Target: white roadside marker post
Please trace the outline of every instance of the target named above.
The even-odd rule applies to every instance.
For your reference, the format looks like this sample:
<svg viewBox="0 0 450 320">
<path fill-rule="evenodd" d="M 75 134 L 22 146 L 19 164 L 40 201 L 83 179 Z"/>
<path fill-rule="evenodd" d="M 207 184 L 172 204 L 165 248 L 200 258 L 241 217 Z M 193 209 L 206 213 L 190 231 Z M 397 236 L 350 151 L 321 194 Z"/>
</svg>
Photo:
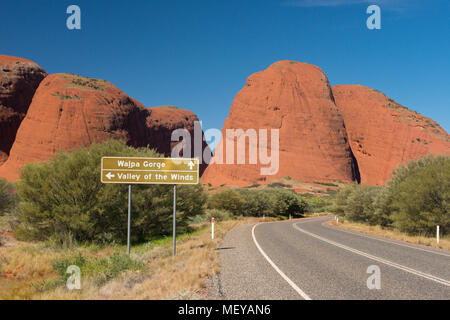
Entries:
<svg viewBox="0 0 450 320">
<path fill-rule="evenodd" d="M 212 223 L 211 221 L 212 225 L 212 234 L 211 237 L 213 241 L 214 239 L 214 218 L 212 218 Z"/>
<path fill-rule="evenodd" d="M 437 235 L 436 233 L 437 244 L 439 244 L 440 229 L 439 224 L 437 227 Z"/>
</svg>

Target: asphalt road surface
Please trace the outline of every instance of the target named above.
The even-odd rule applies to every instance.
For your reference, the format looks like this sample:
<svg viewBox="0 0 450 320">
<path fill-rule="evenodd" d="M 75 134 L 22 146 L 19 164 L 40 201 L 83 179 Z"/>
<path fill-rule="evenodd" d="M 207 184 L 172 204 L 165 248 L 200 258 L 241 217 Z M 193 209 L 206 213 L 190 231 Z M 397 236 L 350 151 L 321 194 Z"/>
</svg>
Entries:
<svg viewBox="0 0 450 320">
<path fill-rule="evenodd" d="M 238 226 L 227 234 L 220 247 L 221 272 L 217 280 L 218 298 L 229 299 L 277 299 L 400 299 L 450 299 L 450 252 L 361 234 L 323 225 L 330 217 L 311 218 L 280 222 Z M 379 270 L 379 289 L 375 288 L 377 271 Z M 367 282 L 370 276 L 369 287 Z"/>
</svg>

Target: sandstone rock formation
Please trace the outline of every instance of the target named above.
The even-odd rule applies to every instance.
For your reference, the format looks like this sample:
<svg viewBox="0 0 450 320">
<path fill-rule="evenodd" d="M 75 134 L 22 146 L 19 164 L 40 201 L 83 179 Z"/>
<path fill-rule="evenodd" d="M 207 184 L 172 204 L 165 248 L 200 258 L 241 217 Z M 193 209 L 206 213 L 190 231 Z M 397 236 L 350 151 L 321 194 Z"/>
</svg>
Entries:
<svg viewBox="0 0 450 320">
<path fill-rule="evenodd" d="M 82 146 L 88 146 L 94 142 L 101 142 L 111 138 L 124 140 L 130 145 L 136 147 L 148 146 L 156 149 L 163 154 L 170 155 L 171 146 L 170 137 L 172 130 L 179 128 L 186 128 L 190 130 L 194 127 L 193 122 L 198 119 L 192 112 L 180 109 L 174 109 L 156 108 L 148 109 L 107 81 L 87 78 L 68 74 L 54 74 L 45 78 L 37 90 L 26 116 L 19 129 L 8 160 L 0 169 L 0 177 L 5 177 L 9 180 L 18 179 L 20 170 L 25 163 L 47 160 L 61 150 L 67 151 Z"/>
<path fill-rule="evenodd" d="M 360 85 L 341 85 L 332 87 L 333 94 L 337 105 L 344 119 L 351 147 L 358 163 L 362 184 L 383 185 L 391 178 L 393 169 L 409 160 L 421 158 L 430 153 L 435 154 L 450 154 L 450 136 L 436 122 L 430 119 L 404 107 L 380 92 Z"/>
<path fill-rule="evenodd" d="M 279 61 L 264 71 L 256 73 L 249 77 L 245 86 L 236 96 L 224 125 L 221 142 L 217 146 L 213 161 L 218 162 L 218 150 L 222 150 L 226 160 L 226 145 L 234 141 L 225 139 L 226 129 L 268 129 L 268 139 L 270 148 L 270 129 L 279 129 L 279 171 L 274 175 L 261 175 L 260 169 L 265 165 L 237 164 L 210 164 L 202 177 L 202 182 L 217 185 L 225 184 L 247 186 L 256 183 L 266 182 L 278 177 L 288 177 L 307 182 L 322 181 L 338 181 L 350 182 L 359 180 L 357 167 L 347 140 L 347 135 L 342 117 L 334 102 L 327 77 L 320 68 L 309 64 L 290 61 Z"/>
<path fill-rule="evenodd" d="M 450 137 L 436 122 L 404 107 L 380 92 L 360 85 L 343 85 L 330 88 L 326 75 L 317 66 L 291 61 L 281 61 L 249 77 L 245 86 L 236 96 L 224 125 L 222 139 L 216 149 L 216 153 L 211 166 L 201 165 L 202 182 L 214 186 L 227 185 L 248 186 L 286 177 L 307 183 L 341 181 L 377 185 L 385 184 L 399 164 L 430 154 L 450 154 Z M 129 145 L 137 147 L 148 146 L 169 157 L 180 141 L 170 141 L 175 129 L 187 129 L 191 149 L 184 156 L 196 157 L 201 153 L 208 155 L 210 151 L 205 141 L 196 115 L 190 111 L 171 106 L 147 108 L 107 81 L 66 74 L 46 75 L 45 71 L 35 63 L 24 59 L 0 55 L 0 176 L 12 180 L 18 179 L 20 170 L 26 162 L 46 161 L 61 150 L 68 150 L 113 138 L 125 140 Z M 275 175 L 263 174 L 261 170 L 275 164 L 261 163 L 262 141 L 266 141 L 270 150 L 272 129 L 279 130 L 279 161 Z M 234 146 L 238 140 L 245 141 L 245 164 L 240 164 Z M 250 147 L 255 147 L 258 164 L 250 164 Z M 242 129 L 233 137 L 225 138 L 229 129 Z M 259 129 L 267 129 L 267 138 L 260 135 Z M 256 135 L 256 140 L 250 135 L 253 128 Z M 235 151 L 233 156 L 230 147 Z"/>
<path fill-rule="evenodd" d="M 27 111 L 37 87 L 47 74 L 40 66 L 33 62 L 25 59 L 10 56 L 0 55 L 0 165 L 7 160 L 18 129 Z"/>
</svg>

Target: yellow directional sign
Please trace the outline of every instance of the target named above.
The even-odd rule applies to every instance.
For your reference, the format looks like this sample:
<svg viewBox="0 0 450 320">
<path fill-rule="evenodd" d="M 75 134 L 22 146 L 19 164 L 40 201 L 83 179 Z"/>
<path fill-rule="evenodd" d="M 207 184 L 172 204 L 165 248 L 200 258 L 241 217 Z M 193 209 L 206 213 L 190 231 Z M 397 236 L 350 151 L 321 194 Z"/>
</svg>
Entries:
<svg viewBox="0 0 450 320">
<path fill-rule="evenodd" d="M 187 158 L 142 158 L 120 157 L 102 157 L 101 174 L 101 179 L 102 183 L 131 184 L 199 184 L 199 160 Z"/>
</svg>

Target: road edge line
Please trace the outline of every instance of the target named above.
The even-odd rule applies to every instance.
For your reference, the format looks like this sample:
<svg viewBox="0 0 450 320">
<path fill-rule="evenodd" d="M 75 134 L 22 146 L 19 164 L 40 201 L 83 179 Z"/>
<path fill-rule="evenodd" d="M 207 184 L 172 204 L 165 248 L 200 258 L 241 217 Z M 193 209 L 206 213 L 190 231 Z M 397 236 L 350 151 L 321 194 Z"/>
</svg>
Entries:
<svg viewBox="0 0 450 320">
<path fill-rule="evenodd" d="M 353 248 L 347 246 L 320 236 L 311 232 L 304 230 L 297 226 L 297 224 L 293 224 L 292 226 L 299 231 L 315 238 L 322 241 L 340 248 L 370 259 L 384 264 L 398 269 L 435 282 L 445 286 L 450 287 L 450 281 L 438 277 L 424 272 L 419 271 L 388 260 L 375 256 Z"/>
<path fill-rule="evenodd" d="M 262 223 L 257 223 L 259 224 L 254 225 L 252 229 L 252 237 L 255 244 L 258 249 L 262 255 L 269 263 L 274 269 L 300 296 L 306 300 L 313 300 L 302 290 L 288 277 L 281 271 L 278 267 L 268 256 L 262 249 L 255 237 L 255 228 Z"/>
<path fill-rule="evenodd" d="M 381 236 L 378 236 L 367 234 L 360 232 L 341 228 L 338 226 L 329 226 L 324 224 L 330 221 L 327 221 L 321 224 L 325 227 L 332 230 L 336 230 L 341 232 L 358 236 L 369 239 L 375 240 L 400 246 L 410 248 L 416 250 L 423 251 L 429 253 L 447 257 L 450 257 L 450 255 L 445 252 L 440 252 L 431 249 L 436 249 L 432 247 L 427 248 L 427 247 L 424 248 L 420 247 L 420 244 L 410 244 L 402 240 L 393 239 Z M 441 248 L 437 250 L 442 250 Z"/>
</svg>

